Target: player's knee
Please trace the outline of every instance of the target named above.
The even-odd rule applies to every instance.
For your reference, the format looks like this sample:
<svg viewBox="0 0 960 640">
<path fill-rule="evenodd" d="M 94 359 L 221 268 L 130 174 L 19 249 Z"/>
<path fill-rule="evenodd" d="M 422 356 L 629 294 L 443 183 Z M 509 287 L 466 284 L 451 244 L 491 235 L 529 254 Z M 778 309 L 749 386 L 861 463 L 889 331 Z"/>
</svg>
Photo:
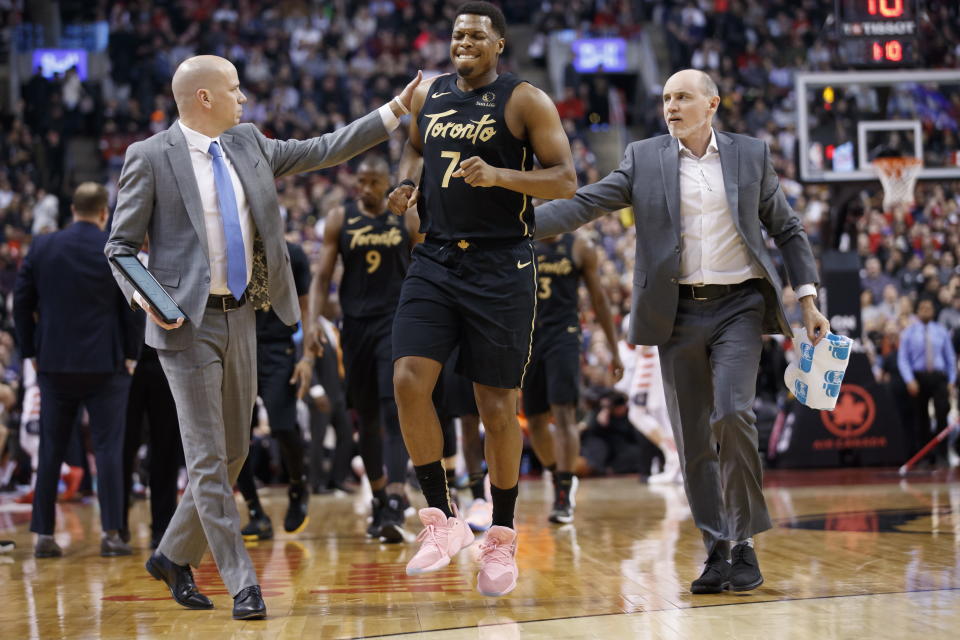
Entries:
<svg viewBox="0 0 960 640">
<path fill-rule="evenodd" d="M 395 364 L 394 371 L 393 380 L 395 395 L 399 398 L 417 394 L 421 392 L 423 387 L 422 376 L 419 376 L 414 366 L 407 362 L 400 360 Z"/>
</svg>

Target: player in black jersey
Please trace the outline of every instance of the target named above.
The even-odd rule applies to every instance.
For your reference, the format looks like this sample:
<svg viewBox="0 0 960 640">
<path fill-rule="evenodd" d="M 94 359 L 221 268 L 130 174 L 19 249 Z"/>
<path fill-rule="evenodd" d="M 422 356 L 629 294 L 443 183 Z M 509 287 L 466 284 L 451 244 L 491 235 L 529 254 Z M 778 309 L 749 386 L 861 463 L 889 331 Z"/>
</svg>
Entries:
<svg viewBox="0 0 960 640">
<path fill-rule="evenodd" d="M 257 363 L 257 393 L 266 408 L 271 436 L 277 441 L 283 462 L 289 476 L 288 505 L 284 520 L 284 530 L 289 533 L 299 533 L 307 526 L 309 493 L 304 472 L 305 451 L 296 417 L 297 396 L 303 397 L 311 381 L 311 367 L 302 362 L 297 362 L 293 337 L 297 327 L 285 325 L 273 310 L 269 309 L 256 309 Z M 245 461 L 238 476 L 237 485 L 248 507 L 250 520 L 241 532 L 244 538 L 250 540 L 265 540 L 273 537 L 272 523 L 259 501 L 249 456 Z M 309 261 L 301 246 L 286 242 L 301 310 L 306 310 L 310 281 Z"/>
<path fill-rule="evenodd" d="M 522 403 L 528 422 L 533 448 L 541 463 L 552 472 L 555 497 L 549 520 L 556 523 L 569 523 L 573 521 L 574 496 L 577 482 L 573 470 L 580 448 L 579 432 L 576 424 L 575 411 L 579 393 L 581 332 L 578 310 L 578 289 L 581 281 L 586 285 L 596 317 L 603 331 L 612 356 L 612 366 L 615 379 L 619 380 L 623 374 L 623 366 L 618 354 L 617 341 L 608 301 L 600 281 L 596 248 L 582 235 L 564 234 L 535 242 L 538 282 L 538 306 L 531 361 L 523 385 Z M 557 428 L 555 438 L 549 428 L 551 413 Z"/>
<path fill-rule="evenodd" d="M 357 411 L 360 419 L 360 452 L 373 493 L 373 518 L 367 533 L 371 537 L 392 543 L 403 541 L 403 513 L 407 503 L 404 488 L 408 458 L 402 439 L 393 388 L 391 329 L 403 279 L 409 265 L 411 248 L 420 240 L 417 215 L 401 217 L 388 211 L 386 198 L 390 176 L 387 162 L 378 156 L 366 156 L 359 166 L 356 174 L 357 200 L 329 213 L 325 226 L 320 267 L 311 287 L 311 319 L 322 315 L 328 303 L 331 282 L 338 255 L 342 258 L 343 273 L 339 289 L 339 299 L 343 315 L 342 341 L 348 404 Z"/>
<path fill-rule="evenodd" d="M 492 486 L 493 518 L 482 548 L 478 590 L 487 595 L 502 595 L 516 587 L 516 535 L 513 525 L 522 442 L 516 414 L 517 394 L 529 356 L 535 306 L 536 275 L 531 238 L 533 233 L 531 198 L 569 198 L 577 187 L 568 141 L 553 103 L 545 93 L 510 74 L 498 75 L 497 65 L 505 44 L 505 21 L 500 10 L 487 2 L 470 2 L 457 8 L 449 52 L 457 74 L 441 75 L 421 84 L 414 98 L 409 134 L 399 168 L 400 185 L 390 194 L 391 210 L 400 214 L 416 203 L 426 241 L 415 249 L 394 322 L 394 381 L 404 438 L 429 508 L 419 511 L 424 527 L 421 548 L 406 566 L 408 574 L 426 573 L 447 565 L 454 554 L 474 540 L 468 528 L 452 509 L 441 459 L 443 441 L 431 395 L 442 366 L 455 344 L 461 346 L 456 370 L 470 378 L 486 433 L 486 455 Z M 534 169 L 534 155 L 543 168 Z"/>
</svg>

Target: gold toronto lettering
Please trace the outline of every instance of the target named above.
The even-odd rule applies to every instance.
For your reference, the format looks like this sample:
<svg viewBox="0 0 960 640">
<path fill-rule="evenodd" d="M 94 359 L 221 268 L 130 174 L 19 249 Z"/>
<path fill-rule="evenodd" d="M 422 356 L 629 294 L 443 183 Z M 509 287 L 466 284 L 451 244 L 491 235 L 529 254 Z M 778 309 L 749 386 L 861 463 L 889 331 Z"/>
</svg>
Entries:
<svg viewBox="0 0 960 640">
<path fill-rule="evenodd" d="M 401 232 L 398 228 L 392 228 L 384 232 L 378 233 L 369 233 L 373 228 L 372 224 L 358 229 L 351 229 L 346 231 L 351 237 L 350 248 L 369 246 L 382 246 L 391 247 L 399 245 L 403 240 Z"/>
<path fill-rule="evenodd" d="M 569 258 L 565 257 L 558 261 L 552 262 L 543 261 L 538 263 L 538 272 L 541 273 L 564 276 L 564 275 L 568 275 L 572 272 L 573 268 L 572 264 Z"/>
<path fill-rule="evenodd" d="M 446 138 L 467 140 L 474 144 L 478 142 L 488 142 L 497 132 L 494 126 L 497 121 L 488 114 L 484 114 L 480 120 L 471 120 L 469 124 L 454 122 L 440 122 L 444 118 L 458 112 L 454 109 L 443 112 L 432 114 L 423 114 L 428 120 L 428 124 L 424 131 L 424 143 L 430 138 Z"/>
</svg>

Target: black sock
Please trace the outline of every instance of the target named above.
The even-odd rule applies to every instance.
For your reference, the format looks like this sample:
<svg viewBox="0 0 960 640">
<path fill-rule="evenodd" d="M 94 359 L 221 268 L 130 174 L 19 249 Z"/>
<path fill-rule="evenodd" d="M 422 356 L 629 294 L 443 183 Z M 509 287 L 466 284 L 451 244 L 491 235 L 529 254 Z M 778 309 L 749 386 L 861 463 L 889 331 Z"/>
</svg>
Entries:
<svg viewBox="0 0 960 640">
<path fill-rule="evenodd" d="M 254 493 L 254 497 L 246 502 L 250 515 L 251 520 L 264 517 L 264 512 L 258 496 Z"/>
<path fill-rule="evenodd" d="M 486 474 L 482 471 L 478 472 L 472 473 L 469 476 L 469 486 L 473 496 L 473 499 L 485 499 L 484 482 Z"/>
<path fill-rule="evenodd" d="M 445 472 L 441 460 L 436 461 L 428 464 L 414 467 L 415 472 L 423 494 L 429 507 L 441 509 L 447 517 L 452 517 L 453 513 L 450 504 Z"/>
<path fill-rule="evenodd" d="M 380 506 L 385 505 L 388 499 L 385 487 L 371 491 L 373 492 L 373 499 L 377 500 Z"/>
<path fill-rule="evenodd" d="M 555 475 L 555 493 L 557 501 L 569 504 L 570 500 L 570 493 L 572 486 L 574 476 L 574 472 L 564 471 L 558 471 Z"/>
<path fill-rule="evenodd" d="M 452 469 L 445 469 L 445 475 L 448 488 L 449 487 L 456 487 L 456 468 Z"/>
<path fill-rule="evenodd" d="M 514 528 L 514 514 L 516 502 L 518 495 L 518 484 L 509 489 L 501 489 L 491 484 L 491 493 L 493 509 L 492 522 L 492 526 L 502 526 L 510 528 Z"/>
</svg>

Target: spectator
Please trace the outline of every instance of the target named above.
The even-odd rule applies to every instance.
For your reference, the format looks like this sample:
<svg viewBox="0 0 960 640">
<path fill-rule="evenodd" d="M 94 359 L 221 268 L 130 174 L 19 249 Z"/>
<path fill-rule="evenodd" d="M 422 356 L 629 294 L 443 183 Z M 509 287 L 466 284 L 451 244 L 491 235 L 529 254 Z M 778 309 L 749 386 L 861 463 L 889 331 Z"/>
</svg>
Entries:
<svg viewBox="0 0 960 640">
<path fill-rule="evenodd" d="M 934 301 L 925 296 L 916 303 L 917 320 L 901 333 L 898 357 L 898 368 L 907 390 L 914 401 L 914 438 L 911 452 L 916 453 L 932 438 L 929 415 L 929 402 L 933 400 L 937 432 L 946 428 L 949 408 L 949 385 L 956 383 L 956 356 L 947 330 L 941 325 L 934 321 Z"/>
</svg>

